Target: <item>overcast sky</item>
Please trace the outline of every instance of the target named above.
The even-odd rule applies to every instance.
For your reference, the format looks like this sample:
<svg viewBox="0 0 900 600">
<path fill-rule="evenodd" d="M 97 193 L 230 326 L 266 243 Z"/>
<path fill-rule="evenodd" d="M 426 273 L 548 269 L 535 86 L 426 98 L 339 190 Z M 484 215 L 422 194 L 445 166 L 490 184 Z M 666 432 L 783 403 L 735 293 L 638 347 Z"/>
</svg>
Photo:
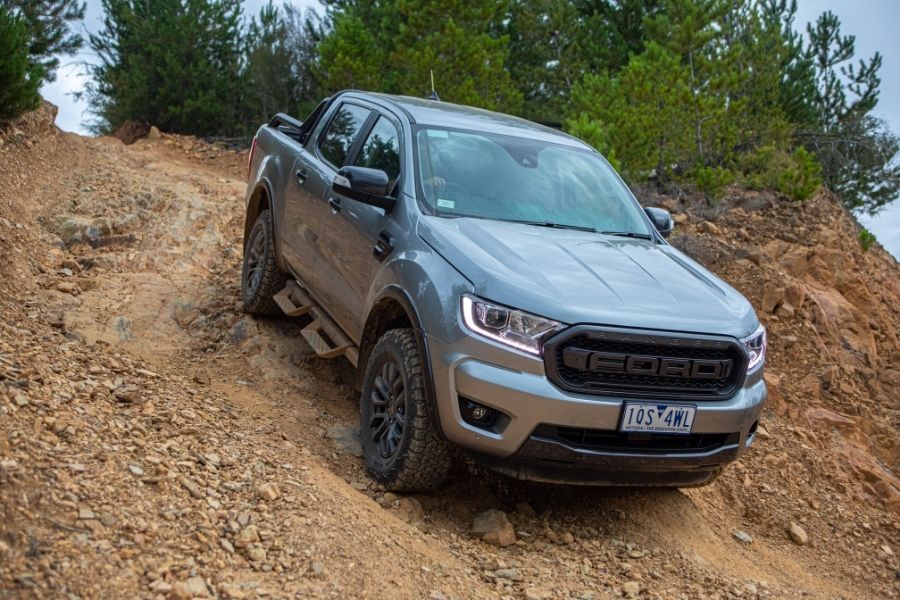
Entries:
<svg viewBox="0 0 900 600">
<path fill-rule="evenodd" d="M 807 22 L 814 21 L 822 11 L 831 10 L 840 17 L 842 33 L 856 35 L 856 58 L 870 57 L 878 50 L 884 58 L 881 70 L 881 94 L 875 114 L 887 121 L 894 132 L 900 133 L 900 36 L 897 29 L 900 24 L 900 0 L 799 0 L 798 26 L 804 30 Z M 92 62 L 93 56 L 84 49 L 77 57 L 65 59 L 54 83 L 43 86 L 42 95 L 60 108 L 56 125 L 65 130 L 86 133 L 85 122 L 90 118 L 84 102 L 76 102 L 71 94 L 82 89 L 85 79 L 80 63 Z M 863 218 L 863 224 L 875 234 L 881 243 L 900 260 L 900 201 L 895 201 L 874 220 Z M 87 0 L 87 12 L 84 25 L 86 31 L 94 32 L 101 28 L 102 9 L 100 0 Z M 244 16 L 255 15 L 267 0 L 244 0 Z M 291 0 L 293 5 L 315 8 L 321 12 L 321 7 L 317 0 Z"/>
</svg>

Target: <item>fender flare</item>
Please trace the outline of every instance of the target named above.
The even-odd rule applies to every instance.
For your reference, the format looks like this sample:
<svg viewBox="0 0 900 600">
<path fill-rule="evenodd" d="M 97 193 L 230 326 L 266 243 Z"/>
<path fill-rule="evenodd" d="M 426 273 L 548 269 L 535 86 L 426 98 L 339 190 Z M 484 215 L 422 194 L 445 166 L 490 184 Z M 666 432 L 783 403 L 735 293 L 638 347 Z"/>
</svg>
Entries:
<svg viewBox="0 0 900 600">
<path fill-rule="evenodd" d="M 406 290 L 395 284 L 390 284 L 381 291 L 372 305 L 373 308 L 383 301 L 387 299 L 397 302 L 402 308 L 411 324 L 423 363 L 423 373 L 425 377 L 426 407 L 429 417 L 436 432 L 440 438 L 447 440 L 442 430 L 437 406 L 435 389 L 427 337 L 421 324 L 421 320 L 413 302 Z M 374 321 L 374 311 L 370 309 L 363 332 L 356 378 L 356 387 L 361 390 L 369 355 L 377 340 L 374 336 L 367 335 L 370 329 L 376 325 Z"/>
</svg>

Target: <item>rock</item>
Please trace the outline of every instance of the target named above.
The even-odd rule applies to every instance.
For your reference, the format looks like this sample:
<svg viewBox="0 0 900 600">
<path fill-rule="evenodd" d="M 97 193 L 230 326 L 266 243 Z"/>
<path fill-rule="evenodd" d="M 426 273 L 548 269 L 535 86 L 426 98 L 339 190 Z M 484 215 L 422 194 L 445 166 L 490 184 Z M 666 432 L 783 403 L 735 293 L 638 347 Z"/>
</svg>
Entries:
<svg viewBox="0 0 900 600">
<path fill-rule="evenodd" d="M 221 548 L 230 554 L 233 554 L 235 551 L 234 545 L 228 540 L 224 538 L 220 538 L 220 544 Z"/>
<path fill-rule="evenodd" d="M 399 507 L 411 520 L 422 519 L 425 513 L 424 509 L 420 501 L 413 497 L 402 497 L 399 502 Z"/>
<path fill-rule="evenodd" d="M 187 600 L 198 597 L 208 597 L 209 593 L 205 582 L 203 578 L 199 576 L 195 576 L 183 581 L 176 583 L 173 587 L 170 597 L 179 600 Z"/>
<path fill-rule="evenodd" d="M 119 385 L 113 392 L 113 396 L 121 402 L 128 403 L 136 403 L 141 402 L 142 398 L 141 390 L 137 386 L 128 384 L 129 385 Z"/>
<path fill-rule="evenodd" d="M 562 543 L 568 545 L 574 543 L 574 537 L 572 533 L 568 532 L 564 532 L 561 537 L 561 539 Z"/>
<path fill-rule="evenodd" d="M 142 468 L 136 465 L 129 465 L 129 471 L 134 475 L 139 477 L 144 475 L 144 472 Z"/>
<path fill-rule="evenodd" d="M 531 518 L 536 517 L 536 511 L 529 503 L 525 502 L 520 502 L 516 504 L 516 512 L 521 515 Z"/>
<path fill-rule="evenodd" d="M 785 289 L 771 285 L 767 285 L 764 291 L 760 309 L 768 314 L 774 312 L 778 305 L 782 303 L 785 295 Z"/>
<path fill-rule="evenodd" d="M 847 432 L 853 432 L 856 428 L 856 421 L 848 416 L 837 413 L 824 408 L 816 407 L 807 409 L 805 415 L 807 419 L 813 426 L 818 424 Z"/>
<path fill-rule="evenodd" d="M 65 259 L 61 264 L 61 269 L 67 269 L 75 273 L 79 273 L 83 270 L 80 265 L 77 261 L 70 259 Z"/>
<path fill-rule="evenodd" d="M 787 301 L 783 301 L 775 310 L 775 314 L 779 317 L 785 318 L 789 318 L 793 316 L 795 312 L 794 307 L 790 305 Z"/>
<path fill-rule="evenodd" d="M 71 295 L 77 295 L 80 291 L 78 285 L 72 282 L 59 282 L 53 288 L 60 292 Z"/>
<path fill-rule="evenodd" d="M 167 582 L 162 579 L 157 579 L 152 582 L 148 586 L 151 590 L 160 594 L 167 594 L 173 590 L 173 586 Z"/>
<path fill-rule="evenodd" d="M 516 568 L 505 568 L 503 569 L 499 569 L 493 573 L 495 577 L 512 581 L 521 581 L 522 577 L 519 572 Z"/>
<path fill-rule="evenodd" d="M 701 232 L 711 235 L 717 236 L 721 236 L 721 229 L 710 221 L 705 221 L 701 223 L 699 228 Z"/>
<path fill-rule="evenodd" d="M 155 126 L 150 126 L 149 130 L 146 137 L 151 140 L 155 140 L 160 138 L 161 136 L 159 129 Z"/>
<path fill-rule="evenodd" d="M 254 545 L 247 549 L 247 555 L 250 560 L 254 562 L 262 562 L 266 560 L 267 554 L 264 548 L 258 545 Z"/>
<path fill-rule="evenodd" d="M 753 543 L 753 538 L 748 533 L 741 530 L 738 530 L 733 533 L 734 538 L 738 541 L 742 543 L 749 544 Z"/>
<path fill-rule="evenodd" d="M 312 561 L 310 564 L 310 568 L 311 574 L 315 577 L 323 577 L 326 572 L 326 568 L 324 563 L 320 561 Z"/>
<path fill-rule="evenodd" d="M 254 525 L 249 525 L 242 530 L 237 537 L 234 545 L 239 548 L 247 547 L 251 544 L 259 542 L 260 540 L 258 528 Z"/>
<path fill-rule="evenodd" d="M 628 581 L 622 585 L 622 590 L 626 597 L 631 598 L 635 598 L 640 594 L 641 586 L 640 582 L 636 581 Z"/>
<path fill-rule="evenodd" d="M 277 499 L 280 495 L 280 491 L 276 483 L 265 483 L 257 487 L 257 496 L 263 500 L 271 502 Z"/>
<path fill-rule="evenodd" d="M 497 546 L 504 547 L 514 544 L 517 540 L 515 530 L 504 512 L 496 509 L 491 509 L 477 515 L 473 521 L 472 534 L 480 538 L 486 543 Z"/>
<path fill-rule="evenodd" d="M 808 535 L 802 526 L 795 522 L 791 522 L 788 528 L 788 532 L 791 539 L 796 545 L 806 545 L 808 542 Z"/>
<path fill-rule="evenodd" d="M 529 587 L 525 589 L 524 595 L 526 600 L 547 600 L 553 597 L 553 593 L 550 591 L 545 589 L 539 588 Z"/>
<path fill-rule="evenodd" d="M 95 513 L 89 508 L 85 507 L 80 507 L 78 513 L 78 520 L 86 520 L 95 519 L 96 517 Z"/>
<path fill-rule="evenodd" d="M 806 297 L 806 290 L 800 285 L 795 283 L 786 287 L 784 295 L 784 302 L 790 305 L 796 310 L 800 309 L 804 304 Z"/>
<path fill-rule="evenodd" d="M 205 495 L 198 485 L 186 477 L 182 477 L 181 482 L 183 487 L 190 493 L 193 498 L 202 499 Z"/>
</svg>

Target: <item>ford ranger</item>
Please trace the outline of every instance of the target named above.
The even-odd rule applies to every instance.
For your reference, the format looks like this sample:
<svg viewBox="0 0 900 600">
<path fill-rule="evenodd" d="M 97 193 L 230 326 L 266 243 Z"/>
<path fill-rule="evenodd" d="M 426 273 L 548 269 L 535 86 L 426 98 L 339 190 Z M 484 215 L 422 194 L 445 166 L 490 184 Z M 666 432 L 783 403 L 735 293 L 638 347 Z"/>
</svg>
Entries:
<svg viewBox="0 0 900 600">
<path fill-rule="evenodd" d="M 246 312 L 259 315 L 306 316 L 303 336 L 321 358 L 345 357 L 355 367 L 361 399 L 360 426 L 365 459 L 371 475 L 389 490 L 422 491 L 440 486 L 460 448 L 489 469 L 523 479 L 595 485 L 692 486 L 708 483 L 752 442 L 767 394 L 763 376 L 767 335 L 746 298 L 665 241 L 675 224 L 666 210 L 641 207 L 609 163 L 586 143 L 560 132 L 514 117 L 433 100 L 345 90 L 323 101 L 304 122 L 280 113 L 257 131 L 250 154 L 241 292 Z"/>
</svg>

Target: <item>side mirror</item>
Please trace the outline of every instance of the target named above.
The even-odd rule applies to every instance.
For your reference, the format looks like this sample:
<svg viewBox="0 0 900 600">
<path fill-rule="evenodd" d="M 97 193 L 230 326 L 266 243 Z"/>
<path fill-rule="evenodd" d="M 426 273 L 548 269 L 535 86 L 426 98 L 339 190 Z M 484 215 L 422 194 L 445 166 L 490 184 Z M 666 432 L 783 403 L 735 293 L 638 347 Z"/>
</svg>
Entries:
<svg viewBox="0 0 900 600">
<path fill-rule="evenodd" d="M 396 199 L 388 195 L 389 177 L 383 170 L 354 166 L 346 166 L 339 170 L 332 183 L 332 190 L 337 193 L 360 202 L 381 208 L 386 212 L 390 212 L 396 203 Z"/>
<path fill-rule="evenodd" d="M 674 229 L 674 221 L 669 212 L 661 208 L 647 207 L 643 209 L 650 219 L 659 233 L 664 237 L 668 237 Z"/>
</svg>

